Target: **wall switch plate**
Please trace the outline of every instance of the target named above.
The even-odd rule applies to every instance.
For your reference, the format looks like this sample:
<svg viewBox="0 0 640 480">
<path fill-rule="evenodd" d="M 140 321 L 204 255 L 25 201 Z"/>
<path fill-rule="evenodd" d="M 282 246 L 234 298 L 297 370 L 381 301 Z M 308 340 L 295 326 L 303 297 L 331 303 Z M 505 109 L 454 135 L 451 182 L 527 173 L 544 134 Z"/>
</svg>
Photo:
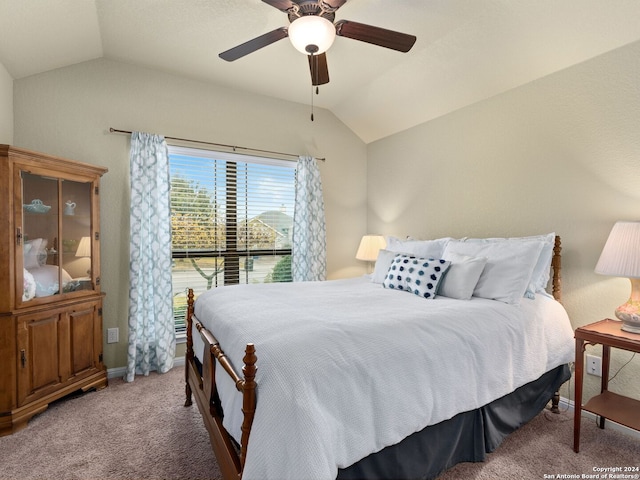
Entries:
<svg viewBox="0 0 640 480">
<path fill-rule="evenodd" d="M 109 344 L 114 343 L 118 343 L 119 339 L 119 329 L 117 328 L 108 328 L 107 331 L 107 343 Z"/>
<path fill-rule="evenodd" d="M 587 354 L 586 357 L 586 372 L 589 374 L 601 377 L 602 375 L 602 368 L 601 357 Z"/>
</svg>

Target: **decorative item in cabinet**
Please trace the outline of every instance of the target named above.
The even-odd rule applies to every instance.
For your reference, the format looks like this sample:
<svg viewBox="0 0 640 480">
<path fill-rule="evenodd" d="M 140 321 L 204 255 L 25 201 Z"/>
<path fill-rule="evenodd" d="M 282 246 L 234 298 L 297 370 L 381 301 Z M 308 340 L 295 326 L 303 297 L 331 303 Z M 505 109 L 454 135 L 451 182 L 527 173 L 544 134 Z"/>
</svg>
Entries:
<svg viewBox="0 0 640 480">
<path fill-rule="evenodd" d="M 100 250 L 99 185 L 101 176 L 107 172 L 106 168 L 0 144 L 0 239 L 0 436 L 12 433 L 24 427 L 32 416 L 45 410 L 50 402 L 76 391 L 107 386 L 106 368 L 103 363 L 102 304 L 104 295 L 100 286 Z M 88 247 L 78 254 L 79 246 L 84 240 Z"/>
<path fill-rule="evenodd" d="M 24 211 L 31 213 L 43 214 L 48 212 L 52 206 L 44 205 L 42 201 L 38 199 L 34 199 L 28 204 L 23 205 Z"/>
</svg>

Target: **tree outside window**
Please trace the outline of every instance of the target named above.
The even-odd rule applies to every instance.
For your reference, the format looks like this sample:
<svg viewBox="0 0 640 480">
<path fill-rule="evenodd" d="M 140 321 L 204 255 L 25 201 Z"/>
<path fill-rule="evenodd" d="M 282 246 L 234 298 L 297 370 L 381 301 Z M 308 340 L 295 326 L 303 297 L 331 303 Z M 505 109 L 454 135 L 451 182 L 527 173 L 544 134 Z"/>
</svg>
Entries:
<svg viewBox="0 0 640 480">
<path fill-rule="evenodd" d="M 243 283 L 291 282 L 291 244 L 295 170 L 295 163 L 178 147 L 170 147 L 173 276 L 174 290 L 174 315 L 178 333 L 185 330 L 184 319 L 186 307 L 186 288 L 193 288 L 197 294 L 212 288 Z"/>
</svg>

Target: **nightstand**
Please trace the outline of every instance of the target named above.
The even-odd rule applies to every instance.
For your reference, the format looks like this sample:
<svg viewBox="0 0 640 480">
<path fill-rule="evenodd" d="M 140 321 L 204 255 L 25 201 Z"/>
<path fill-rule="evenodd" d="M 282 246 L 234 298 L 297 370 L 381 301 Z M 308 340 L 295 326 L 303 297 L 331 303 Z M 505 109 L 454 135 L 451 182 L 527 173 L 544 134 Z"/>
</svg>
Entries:
<svg viewBox="0 0 640 480">
<path fill-rule="evenodd" d="M 575 352 L 575 396 L 574 419 L 574 452 L 579 452 L 581 417 L 582 410 L 588 411 L 600 416 L 599 427 L 604 428 L 606 418 L 620 424 L 636 430 L 640 430 L 640 401 L 633 399 L 608 391 L 608 383 L 610 360 L 610 348 L 614 347 L 634 352 L 640 352 L 640 334 L 629 333 L 621 330 L 622 322 L 610 319 L 606 319 L 578 328 L 575 332 L 576 347 Z M 602 344 L 602 369 L 601 394 L 593 397 L 582 407 L 582 399 L 584 363 L 584 349 L 587 344 L 591 345 Z"/>
</svg>

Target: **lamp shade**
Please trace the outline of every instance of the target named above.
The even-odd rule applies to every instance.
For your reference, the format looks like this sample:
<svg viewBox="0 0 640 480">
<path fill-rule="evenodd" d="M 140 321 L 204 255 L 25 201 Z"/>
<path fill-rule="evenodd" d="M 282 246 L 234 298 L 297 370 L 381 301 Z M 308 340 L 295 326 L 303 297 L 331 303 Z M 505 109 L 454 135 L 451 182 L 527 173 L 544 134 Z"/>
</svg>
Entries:
<svg viewBox="0 0 640 480">
<path fill-rule="evenodd" d="M 336 35 L 336 31 L 333 23 L 323 17 L 315 15 L 307 15 L 295 19 L 290 25 L 288 29 L 288 35 L 291 42 L 297 50 L 306 55 L 312 54 L 317 55 L 325 52 L 331 47 Z"/>
<path fill-rule="evenodd" d="M 600 257 L 595 268 L 596 273 L 605 275 L 632 278 L 640 278 L 640 222 L 619 221 L 614 225 L 606 242 Z"/>
<path fill-rule="evenodd" d="M 615 224 L 606 242 L 595 270 L 599 274 L 629 278 L 631 283 L 631 294 L 629 300 L 615 310 L 616 317 L 622 321 L 622 330 L 634 333 L 640 334 L 640 222 L 628 222 L 620 221 Z"/>
<path fill-rule="evenodd" d="M 380 250 L 386 248 L 386 241 L 382 235 L 364 235 L 362 238 L 356 254 L 356 259 L 371 262 L 376 261 Z"/>
<path fill-rule="evenodd" d="M 75 255 L 77 257 L 91 257 L 91 241 L 90 237 L 86 236 L 88 237 L 82 237 L 78 246 L 78 248 Z"/>
</svg>

